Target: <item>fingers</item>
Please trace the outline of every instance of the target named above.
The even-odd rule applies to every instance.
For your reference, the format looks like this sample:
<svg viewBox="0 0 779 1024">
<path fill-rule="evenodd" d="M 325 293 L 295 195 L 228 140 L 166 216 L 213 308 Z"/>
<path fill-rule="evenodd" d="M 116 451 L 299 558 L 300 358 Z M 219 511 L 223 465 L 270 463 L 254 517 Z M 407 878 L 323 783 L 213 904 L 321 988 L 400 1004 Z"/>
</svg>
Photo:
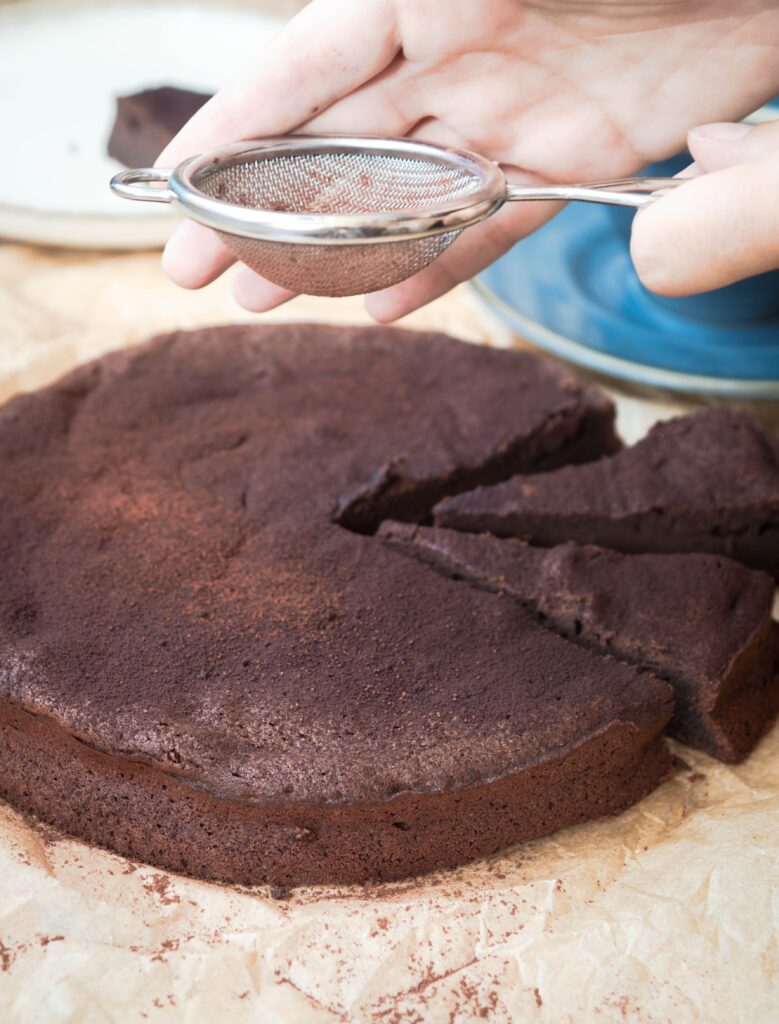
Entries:
<svg viewBox="0 0 779 1024">
<path fill-rule="evenodd" d="M 520 202 L 508 205 L 488 219 L 463 231 L 460 235 L 440 257 L 415 276 L 392 287 L 367 296 L 365 302 L 366 308 L 370 315 L 380 322 L 389 322 L 409 313 L 443 294 L 459 283 L 472 277 L 510 249 L 517 240 L 531 233 L 553 216 L 561 204 L 546 202 Z"/>
<path fill-rule="evenodd" d="M 405 136 L 419 119 L 414 100 L 415 92 L 411 78 L 413 72 L 403 57 L 396 57 L 392 64 L 374 78 L 305 123 L 302 127 L 308 133 L 342 133 L 381 136 Z"/>
<path fill-rule="evenodd" d="M 222 243 L 214 232 L 192 221 L 185 221 L 169 240 L 162 257 L 163 270 L 174 283 L 184 288 L 197 289 L 209 283 L 226 270 L 236 259 Z M 245 265 L 237 270 L 232 282 L 232 292 L 237 302 L 246 309 L 255 312 L 262 312 L 272 309 L 294 297 L 294 293 L 275 285 L 256 274 Z"/>
<path fill-rule="evenodd" d="M 770 153 L 779 150 L 779 120 L 752 126 L 742 123 L 719 123 L 703 125 L 692 129 L 688 134 L 688 146 L 693 157 L 703 171 L 710 172 L 763 158 Z"/>
<path fill-rule="evenodd" d="M 162 269 L 173 282 L 181 287 L 191 289 L 201 288 L 217 278 L 234 262 L 235 258 L 213 231 L 191 220 L 185 220 L 177 229 L 168 241 L 162 256 Z"/>
<path fill-rule="evenodd" d="M 698 129 L 690 135 L 691 149 L 698 165 L 722 167 L 698 177 L 639 212 L 634 220 L 631 241 L 631 254 L 641 281 L 651 290 L 670 297 L 701 293 L 779 267 L 779 150 L 779 128 L 776 122 L 738 133 Z"/>
<path fill-rule="evenodd" d="M 242 266 L 236 272 L 232 282 L 232 293 L 237 302 L 246 309 L 252 312 L 266 312 L 290 300 L 296 293 L 280 287 L 256 274 L 246 266 Z"/>
<path fill-rule="evenodd" d="M 246 67 L 194 116 L 157 159 L 158 166 L 174 166 L 190 155 L 227 143 L 260 136 L 289 132 L 378 74 L 392 62 L 401 45 L 393 0 L 312 0 Z"/>
<path fill-rule="evenodd" d="M 470 148 L 464 141 L 460 133 L 450 124 L 437 118 L 427 117 L 419 122 L 409 134 L 412 138 L 427 142 L 443 147 L 448 147 L 468 149 Z"/>
</svg>

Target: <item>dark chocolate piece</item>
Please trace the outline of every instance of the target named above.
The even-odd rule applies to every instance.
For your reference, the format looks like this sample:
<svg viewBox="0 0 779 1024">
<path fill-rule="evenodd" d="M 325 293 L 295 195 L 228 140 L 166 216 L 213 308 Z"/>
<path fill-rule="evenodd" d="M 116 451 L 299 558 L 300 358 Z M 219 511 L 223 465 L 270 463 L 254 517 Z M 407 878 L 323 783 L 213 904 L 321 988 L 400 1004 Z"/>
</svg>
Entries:
<svg viewBox="0 0 779 1024">
<path fill-rule="evenodd" d="M 657 424 L 642 441 L 613 455 L 580 467 L 566 467 L 542 476 L 519 476 L 490 487 L 446 499 L 434 510 L 437 525 L 473 532 L 515 537 L 543 547 L 569 541 L 598 545 L 625 552 L 705 552 L 728 555 L 753 568 L 779 574 L 779 439 L 745 414 L 721 409 L 715 409 Z"/>
<path fill-rule="evenodd" d="M 190 118 L 211 98 L 211 94 L 197 92 L 170 86 L 164 86 L 117 98 L 116 115 L 107 146 L 109 155 L 130 167 L 141 167 L 152 166 L 161 152 Z"/>
<path fill-rule="evenodd" d="M 43 391 L 15 398 L 0 410 L 0 790 L 15 804 L 83 838 L 170 868 L 238 882 L 296 883 L 397 877 L 456 863 L 571 822 L 615 813 L 650 791 L 672 768 L 661 732 L 672 710 L 668 685 L 554 636 L 515 603 L 444 578 L 371 537 L 355 533 L 332 521 L 341 496 L 369 490 L 377 466 L 402 464 L 409 487 L 384 505 L 404 509 L 409 488 L 434 496 L 459 479 L 491 478 L 499 458 L 507 473 L 528 461 L 522 438 L 545 438 L 534 450 L 544 459 L 613 448 L 612 408 L 569 374 L 525 354 L 461 344 L 439 335 L 307 325 L 228 327 L 169 335 L 87 365 Z"/>
<path fill-rule="evenodd" d="M 779 645 L 776 626 L 771 617 L 775 584 L 769 575 L 746 568 L 725 557 L 704 554 L 626 555 L 595 547 L 568 544 L 547 549 L 532 547 L 515 540 L 388 522 L 383 524 L 378 535 L 446 574 L 518 599 L 561 635 L 657 673 L 674 685 L 675 707 L 667 732 L 676 738 L 730 763 L 743 759 L 772 724 L 779 707 Z"/>
</svg>

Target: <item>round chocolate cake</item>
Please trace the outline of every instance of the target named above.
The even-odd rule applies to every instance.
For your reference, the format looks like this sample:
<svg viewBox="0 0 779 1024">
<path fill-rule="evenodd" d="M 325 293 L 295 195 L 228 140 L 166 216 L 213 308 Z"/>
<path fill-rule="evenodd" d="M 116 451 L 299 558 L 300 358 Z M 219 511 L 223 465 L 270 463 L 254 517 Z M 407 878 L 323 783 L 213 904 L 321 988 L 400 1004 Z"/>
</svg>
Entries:
<svg viewBox="0 0 779 1024">
<path fill-rule="evenodd" d="M 222 880 L 279 884 L 395 878 L 458 862 L 566 824 L 616 813 L 649 792 L 672 768 L 661 732 L 671 714 L 671 689 L 652 675 L 554 635 L 516 601 L 444 576 L 373 535 L 383 519 L 428 522 L 434 504 L 464 490 L 616 451 L 612 407 L 573 376 L 527 355 L 467 345 L 436 335 L 304 325 L 221 328 L 169 335 L 87 365 L 47 389 L 10 400 L 0 413 L 0 791 L 12 803 L 84 839 L 171 869 Z"/>
</svg>

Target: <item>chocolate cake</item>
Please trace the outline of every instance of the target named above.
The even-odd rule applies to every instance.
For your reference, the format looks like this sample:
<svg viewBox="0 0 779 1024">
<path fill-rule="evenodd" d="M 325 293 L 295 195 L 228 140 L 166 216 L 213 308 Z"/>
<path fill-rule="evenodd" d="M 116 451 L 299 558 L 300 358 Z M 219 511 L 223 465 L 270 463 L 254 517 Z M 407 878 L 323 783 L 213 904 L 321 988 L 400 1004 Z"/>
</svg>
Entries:
<svg viewBox="0 0 779 1024">
<path fill-rule="evenodd" d="M 527 355 L 462 344 L 439 335 L 295 325 L 227 327 L 168 335 L 85 366 L 43 391 L 14 398 L 0 411 L 0 791 L 10 802 L 79 837 L 171 869 L 224 880 L 278 884 L 393 878 L 453 864 L 566 824 L 616 813 L 648 792 L 672 770 L 662 731 L 671 713 L 671 692 L 665 681 L 557 637 L 514 602 L 443 577 L 363 531 L 381 514 L 410 515 L 447 493 L 522 471 L 614 450 L 613 409 L 570 375 Z"/>
<path fill-rule="evenodd" d="M 737 762 L 747 755 L 775 718 L 779 704 L 779 628 L 771 619 L 775 583 L 771 577 L 726 558 L 705 554 L 626 555 L 596 547 L 568 544 L 545 549 L 483 535 L 390 522 L 382 524 L 380 536 L 448 575 L 517 599 L 560 635 L 655 672 L 673 685 L 674 713 L 668 728 L 669 735 L 728 762 Z"/>
<path fill-rule="evenodd" d="M 567 467 L 543 476 L 519 476 L 488 488 L 446 499 L 436 508 L 435 521 L 440 526 L 518 538 L 543 547 L 570 541 L 599 545 L 625 552 L 705 552 L 728 555 L 753 568 L 779 574 L 779 439 L 746 415 L 724 409 L 715 409 L 657 424 L 644 439 L 632 447 L 580 468 Z"/>
<path fill-rule="evenodd" d="M 116 98 L 116 115 L 107 146 L 109 155 L 130 167 L 152 166 L 161 152 L 190 118 L 211 98 L 211 94 L 192 91 L 171 86 L 163 86 Z"/>
</svg>

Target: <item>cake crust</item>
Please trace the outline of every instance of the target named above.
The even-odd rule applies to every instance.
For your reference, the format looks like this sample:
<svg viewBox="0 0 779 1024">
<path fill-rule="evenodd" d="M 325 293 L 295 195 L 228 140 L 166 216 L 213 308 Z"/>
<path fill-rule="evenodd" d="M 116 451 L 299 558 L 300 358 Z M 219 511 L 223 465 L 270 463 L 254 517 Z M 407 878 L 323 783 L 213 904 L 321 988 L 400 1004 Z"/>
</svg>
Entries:
<svg viewBox="0 0 779 1024">
<path fill-rule="evenodd" d="M 392 880 L 457 865 L 515 843 L 544 835 L 562 826 L 612 816 L 641 799 L 672 773 L 673 765 L 661 732 L 670 706 L 659 701 L 649 714 L 637 709 L 635 721 L 618 719 L 574 746 L 514 773 L 459 789 L 401 792 L 387 800 L 324 804 L 320 802 L 257 803 L 221 797 L 161 771 L 144 761 L 99 752 L 59 729 L 44 716 L 32 716 L 11 705 L 0 706 L 0 749 L 3 763 L 2 794 L 16 806 L 80 838 L 167 869 L 226 882 L 283 886 Z"/>
</svg>

